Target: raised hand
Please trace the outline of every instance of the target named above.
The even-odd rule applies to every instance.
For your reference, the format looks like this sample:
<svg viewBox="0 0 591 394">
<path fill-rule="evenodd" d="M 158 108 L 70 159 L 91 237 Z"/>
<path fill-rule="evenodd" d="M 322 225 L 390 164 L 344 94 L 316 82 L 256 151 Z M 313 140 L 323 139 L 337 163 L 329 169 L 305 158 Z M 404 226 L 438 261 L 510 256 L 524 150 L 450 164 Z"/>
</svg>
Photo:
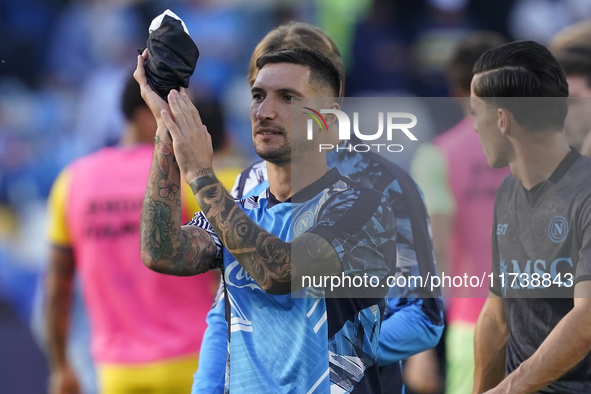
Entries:
<svg viewBox="0 0 591 394">
<path fill-rule="evenodd" d="M 211 137 L 201 120 L 199 113 L 189 98 L 183 88 L 180 93 L 174 90 L 170 92 L 168 98 L 173 119 L 165 109 L 161 110 L 161 115 L 164 122 L 172 137 L 172 143 L 176 159 L 180 169 L 182 177 L 188 184 L 205 175 L 213 175 L 212 167 L 213 151 Z"/>
<path fill-rule="evenodd" d="M 145 71 L 145 62 L 148 57 L 148 53 L 147 49 L 137 58 L 137 66 L 133 75 L 140 87 L 142 97 L 152 112 L 157 121 L 159 126 L 164 124 L 162 119 L 161 112 L 163 110 L 170 111 L 169 105 L 155 92 L 152 89 L 148 83 Z"/>
</svg>

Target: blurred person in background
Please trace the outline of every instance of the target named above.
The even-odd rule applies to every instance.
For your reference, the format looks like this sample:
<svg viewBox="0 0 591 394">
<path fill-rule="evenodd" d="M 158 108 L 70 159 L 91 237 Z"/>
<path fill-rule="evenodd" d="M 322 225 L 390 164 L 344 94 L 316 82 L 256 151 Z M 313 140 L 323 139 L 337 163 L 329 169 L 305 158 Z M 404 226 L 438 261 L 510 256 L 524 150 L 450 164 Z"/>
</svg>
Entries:
<svg viewBox="0 0 591 394">
<path fill-rule="evenodd" d="M 555 54 L 557 59 L 563 68 L 565 72 L 569 89 L 568 110 L 568 114 L 564 126 L 567 139 L 569 145 L 580 151 L 587 136 L 591 130 L 591 41 L 588 46 L 580 47 L 572 47 L 566 48 Z"/>
<path fill-rule="evenodd" d="M 569 145 L 580 151 L 585 155 L 591 155 L 591 108 L 591 21 L 583 21 L 568 27 L 556 34 L 550 42 L 549 48 L 559 61 L 565 72 L 569 89 L 569 109 L 565 124 L 565 131 Z"/>
<path fill-rule="evenodd" d="M 426 5 L 424 10 L 418 18 L 413 32 L 412 51 L 413 74 L 415 78 L 415 84 L 420 88 L 419 95 L 429 97 L 445 97 L 448 93 L 445 78 L 446 65 L 451 57 L 453 49 L 457 46 L 459 42 L 469 36 L 477 27 L 476 21 L 468 8 L 469 0 L 426 0 Z"/>
<path fill-rule="evenodd" d="M 591 45 L 591 21 L 585 20 L 571 25 L 561 30 L 554 35 L 549 42 L 548 45 L 549 50 L 554 54 L 572 47 L 583 47 Z"/>
<path fill-rule="evenodd" d="M 64 0 L 23 0 L 19 1 L 3 1 L 0 13 L 0 35 L 5 38 L 0 42 L 0 79 L 6 77 L 21 81 L 29 87 L 37 87 L 42 85 L 46 66 L 39 56 L 48 46 L 50 34 L 62 4 Z"/>
<path fill-rule="evenodd" d="M 591 2 L 584 0 L 564 0 L 560 1 L 550 0 L 511 0 L 513 4 L 506 20 L 508 30 L 513 40 L 533 40 L 544 44 L 550 43 L 554 40 L 553 36 L 569 26 L 581 21 L 591 18 Z M 491 3 L 490 8 L 497 5 Z M 477 0 L 481 2 L 484 0 Z"/>
<path fill-rule="evenodd" d="M 425 275 L 436 272 L 435 261 L 433 257 L 428 218 L 418 188 L 406 172 L 396 165 L 375 154 L 350 152 L 343 150 L 330 152 L 327 157 L 329 167 L 335 167 L 344 175 L 367 186 L 380 190 L 390 199 L 396 217 L 398 229 L 398 257 L 403 259 L 408 270 L 405 275 Z M 442 302 L 434 294 L 421 294 L 430 298 L 420 298 L 420 292 L 407 289 L 393 289 L 390 293 L 380 336 L 378 362 L 383 390 L 388 393 L 402 393 L 400 361 L 437 344 L 443 330 Z M 345 82 L 345 67 L 335 44 L 321 29 L 307 23 L 291 22 L 280 26 L 268 33 L 253 51 L 249 67 L 248 80 L 252 86 L 258 73 L 255 64 L 257 57 L 274 50 L 299 46 L 318 50 L 332 61 L 341 76 L 340 96 L 344 96 Z M 228 328 L 225 318 L 225 306 L 222 291 L 218 291 L 217 301 L 207 317 L 208 324 L 201 351 L 203 361 L 195 375 L 193 393 L 222 393 L 224 386 L 224 373 L 226 364 Z M 254 197 L 268 187 L 267 172 L 265 162 L 259 161 L 240 174 L 231 193 L 236 198 Z"/>
<path fill-rule="evenodd" d="M 408 43 L 409 39 L 407 26 L 401 24 L 403 11 L 408 11 L 400 2 L 388 0 L 375 0 L 370 3 L 365 17 L 360 19 L 353 27 L 353 32 L 350 53 L 350 59 L 347 76 L 348 84 L 348 92 L 355 97 L 366 96 L 368 92 L 394 92 L 398 95 L 407 95 L 412 87 L 410 79 L 411 69 L 409 59 Z"/>
<path fill-rule="evenodd" d="M 126 80 L 126 73 L 134 65 L 133 58 L 128 55 L 144 43 L 148 33 L 141 30 L 141 16 L 136 6 L 129 1 L 76 0 L 64 6 L 54 27 L 47 50 L 47 84 L 58 90 L 72 94 L 75 98 L 75 107 L 71 124 L 73 134 L 68 140 L 72 159 L 95 151 L 103 147 L 116 145 L 122 136 L 125 120 L 117 106 Z"/>
<path fill-rule="evenodd" d="M 489 295 L 478 319 L 475 331 L 475 378 L 474 393 L 500 394 L 511 393 L 591 393 L 591 189 L 591 160 L 570 147 L 563 129 L 568 107 L 568 86 L 563 69 L 546 47 L 532 41 L 517 41 L 489 50 L 477 60 L 473 68 L 470 107 L 475 119 L 474 126 L 478 133 L 489 164 L 493 168 L 509 167 L 512 173 L 502 181 L 496 194 L 492 234 L 492 269 Z"/>
<path fill-rule="evenodd" d="M 461 41 L 453 52 L 448 64 L 446 77 L 449 91 L 463 110 L 464 118 L 455 126 L 429 142 L 422 144 L 416 153 L 411 164 L 411 174 L 423 191 L 432 226 L 434 247 L 439 270 L 447 275 L 481 275 L 489 270 L 489 261 L 491 253 L 490 234 L 492 223 L 495 193 L 502 180 L 510 173 L 508 169 L 490 169 L 479 141 L 479 137 L 474 128 L 474 119 L 469 110 L 470 85 L 473 65 L 483 53 L 504 43 L 503 38 L 496 33 L 480 31 Z M 473 342 L 475 325 L 486 297 L 486 290 L 479 299 L 475 291 L 453 287 L 447 295 L 446 315 L 447 325 L 446 340 L 446 393 L 472 393 L 474 368 Z"/>
<path fill-rule="evenodd" d="M 137 82 L 130 75 L 123 90 L 121 106 L 128 123 L 119 146 L 104 149 L 75 161 L 61 172 L 52 189 L 49 202 L 49 233 L 51 248 L 46 288 L 47 325 L 51 374 L 49 393 L 56 394 L 81 392 L 79 383 L 66 354 L 66 339 L 71 326 L 70 311 L 73 278 L 76 273 L 80 281 L 84 302 L 89 315 L 92 355 L 97 367 L 100 393 L 181 393 L 190 391 L 193 372 L 198 363 L 198 353 L 205 325 L 205 316 L 211 305 L 218 276 L 210 274 L 191 278 L 178 278 L 157 274 L 144 267 L 141 262 L 139 246 L 139 227 L 142 203 L 152 155 L 156 122 L 141 96 Z M 186 221 L 199 209 L 186 184 L 179 190 L 175 185 L 167 185 L 161 192 L 163 197 L 173 199 L 182 193 L 183 216 Z M 223 181 L 232 182 L 239 170 L 224 169 L 218 173 Z M 212 128 L 212 134 L 223 134 L 223 128 Z M 201 300 L 197 303 L 182 302 L 188 299 Z M 217 150 L 223 138 L 216 138 Z"/>
</svg>

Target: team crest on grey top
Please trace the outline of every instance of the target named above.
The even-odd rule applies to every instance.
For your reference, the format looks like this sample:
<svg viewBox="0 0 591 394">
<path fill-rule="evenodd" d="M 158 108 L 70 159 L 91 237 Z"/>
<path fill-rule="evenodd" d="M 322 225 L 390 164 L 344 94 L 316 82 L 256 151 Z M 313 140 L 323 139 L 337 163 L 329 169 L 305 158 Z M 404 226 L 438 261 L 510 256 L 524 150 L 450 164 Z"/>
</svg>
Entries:
<svg viewBox="0 0 591 394">
<path fill-rule="evenodd" d="M 568 227 L 568 222 L 565 218 L 561 216 L 557 216 L 557 217 L 553 219 L 550 225 L 548 232 L 550 237 L 552 241 L 557 242 L 557 243 L 563 241 L 566 237 L 568 233 L 569 225 Z"/>
</svg>

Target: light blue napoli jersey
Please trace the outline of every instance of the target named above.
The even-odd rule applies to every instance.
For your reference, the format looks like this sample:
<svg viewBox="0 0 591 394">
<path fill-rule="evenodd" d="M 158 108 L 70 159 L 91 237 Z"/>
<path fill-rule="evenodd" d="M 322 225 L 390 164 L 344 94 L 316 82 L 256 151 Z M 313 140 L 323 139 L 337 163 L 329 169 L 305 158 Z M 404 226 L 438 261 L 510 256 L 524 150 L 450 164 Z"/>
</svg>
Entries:
<svg viewBox="0 0 591 394">
<path fill-rule="evenodd" d="M 282 295 L 270 295 L 264 292 L 225 247 L 224 250 L 224 274 L 231 314 L 230 328 L 231 333 L 229 386 L 232 392 L 284 393 L 291 392 L 310 392 L 315 387 L 319 393 L 327 393 L 329 388 L 328 369 L 326 309 L 322 298 L 292 298 L 292 294 Z M 292 238 L 290 223 L 283 219 L 291 217 L 291 203 L 278 204 L 268 208 L 268 198 L 258 198 L 258 208 L 247 210 L 249 217 L 267 231 L 283 240 L 288 241 Z"/>
<path fill-rule="evenodd" d="M 308 298 L 296 298 L 299 294 L 271 295 L 263 291 L 225 247 L 223 253 L 223 269 L 230 311 L 230 348 L 226 388 L 232 393 L 381 393 L 377 360 L 378 340 L 387 287 L 370 295 L 374 298 L 363 298 L 343 290 L 337 298 L 324 298 L 329 289 L 309 287 L 299 290 L 300 295 L 306 294 Z M 241 205 L 249 217 L 262 228 L 286 242 L 306 231 L 316 233 L 332 244 L 340 259 L 344 274 L 352 276 L 367 274 L 383 279 L 390 272 L 396 251 L 396 222 L 389 202 L 381 193 L 364 187 L 341 176 L 337 170 L 331 171 L 286 202 L 278 202 L 267 190 L 258 197 L 242 200 Z M 204 220 L 192 220 L 193 224 Z"/>
<path fill-rule="evenodd" d="M 327 166 L 337 168 L 341 174 L 366 186 L 383 192 L 390 202 L 397 222 L 397 259 L 396 270 L 389 275 L 413 277 L 420 276 L 424 278 L 438 274 L 431 239 L 430 224 L 420 189 L 405 171 L 395 164 L 374 152 L 360 153 L 346 149 L 351 143 L 345 142 L 339 151 L 333 150 L 327 156 Z M 380 367 L 397 362 L 436 345 L 443 332 L 443 306 L 438 288 L 433 292 L 426 287 L 420 288 L 408 286 L 391 288 L 382 326 L 378 359 Z M 266 163 L 262 161 L 253 164 L 238 177 L 232 192 L 235 197 L 258 195 L 268 185 Z M 382 371 L 382 385 L 394 393 L 402 392 L 401 373 L 393 374 L 391 369 L 387 368 Z M 196 381 L 197 386 L 212 388 L 216 367 L 213 363 L 204 367 Z M 217 308 L 212 310 L 208 316 L 213 321 L 223 319 L 223 302 Z M 213 334 L 213 330 L 208 328 L 202 349 L 210 352 L 208 334 Z"/>
</svg>

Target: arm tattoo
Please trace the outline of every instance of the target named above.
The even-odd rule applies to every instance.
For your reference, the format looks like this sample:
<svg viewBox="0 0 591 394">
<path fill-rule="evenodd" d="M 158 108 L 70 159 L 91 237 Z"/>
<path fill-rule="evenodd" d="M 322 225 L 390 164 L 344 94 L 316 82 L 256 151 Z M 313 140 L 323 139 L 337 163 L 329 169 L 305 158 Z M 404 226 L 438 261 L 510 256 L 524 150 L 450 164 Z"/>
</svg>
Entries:
<svg viewBox="0 0 591 394">
<path fill-rule="evenodd" d="M 182 228 L 181 224 L 180 175 L 180 171 L 169 145 L 158 139 L 155 144 L 154 155 L 142 211 L 141 232 L 141 241 L 142 257 L 145 263 L 155 271 L 175 275 L 193 275 L 208 271 L 217 251 L 215 244 L 209 235 L 204 230 L 188 227 Z"/>
<path fill-rule="evenodd" d="M 179 186 L 175 184 L 171 181 L 169 180 L 161 179 L 158 183 L 159 188 L 160 186 L 159 192 L 159 196 L 163 198 L 167 198 L 172 201 L 175 201 L 176 193 L 178 192 Z M 176 200 L 177 201 L 181 201 L 180 200 Z"/>
<path fill-rule="evenodd" d="M 155 145 L 155 157 L 158 163 L 158 166 L 162 175 L 169 175 L 169 166 L 168 162 L 167 157 L 171 152 L 167 144 L 159 140 Z"/>
<path fill-rule="evenodd" d="M 143 234 L 148 240 L 150 248 L 149 248 L 151 257 L 154 262 L 158 262 L 163 256 L 171 256 L 173 249 L 173 241 L 176 241 L 178 237 L 172 237 L 180 234 L 180 228 L 175 228 L 175 222 L 171 217 L 171 207 L 165 203 L 153 199 L 149 197 L 144 203 L 143 212 L 145 215 L 142 221 L 145 234 Z"/>
<path fill-rule="evenodd" d="M 206 185 L 217 181 L 217 177 L 216 179 L 214 173 L 211 168 L 205 168 L 195 173 L 197 179 L 193 181 L 190 185 L 193 194 L 197 194 L 197 191 Z"/>
<path fill-rule="evenodd" d="M 297 275 L 300 264 L 292 265 L 292 257 L 291 244 L 283 241 L 262 229 L 249 218 L 214 176 L 204 176 L 193 182 L 191 186 L 195 192 L 199 204 L 215 231 L 227 249 L 240 263 L 260 286 L 266 291 L 272 293 L 288 293 L 291 288 L 290 280 Z M 319 260 L 336 254 L 332 246 L 320 237 L 314 234 L 304 234 L 302 239 L 306 258 L 301 258 L 306 264 L 305 270 L 308 271 L 308 265 L 318 265 Z"/>
<path fill-rule="evenodd" d="M 212 266 L 201 264 L 204 258 L 209 260 L 217 254 L 217 247 L 207 232 L 199 227 L 191 226 L 187 226 L 186 231 L 182 231 L 182 238 L 181 245 L 177 254 L 173 259 L 175 266 L 175 271 L 179 276 L 192 275 L 207 272 Z"/>
</svg>

